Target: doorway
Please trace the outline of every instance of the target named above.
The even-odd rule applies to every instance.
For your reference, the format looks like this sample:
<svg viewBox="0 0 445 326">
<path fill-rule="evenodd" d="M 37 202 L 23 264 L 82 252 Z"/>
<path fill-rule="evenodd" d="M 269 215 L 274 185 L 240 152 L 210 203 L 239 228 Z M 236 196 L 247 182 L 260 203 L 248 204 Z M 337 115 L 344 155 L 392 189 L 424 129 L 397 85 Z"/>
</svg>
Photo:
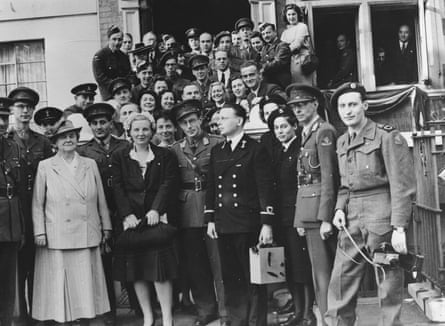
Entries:
<svg viewBox="0 0 445 326">
<path fill-rule="evenodd" d="M 141 29 L 142 35 L 152 29 L 156 34 L 167 33 L 174 35 L 177 41 L 184 44 L 185 38 L 184 32 L 193 26 L 203 31 L 209 32 L 214 35 L 221 31 L 225 30 L 232 31 L 235 23 L 240 17 L 250 17 L 250 5 L 248 0 L 141 0 Z"/>
</svg>

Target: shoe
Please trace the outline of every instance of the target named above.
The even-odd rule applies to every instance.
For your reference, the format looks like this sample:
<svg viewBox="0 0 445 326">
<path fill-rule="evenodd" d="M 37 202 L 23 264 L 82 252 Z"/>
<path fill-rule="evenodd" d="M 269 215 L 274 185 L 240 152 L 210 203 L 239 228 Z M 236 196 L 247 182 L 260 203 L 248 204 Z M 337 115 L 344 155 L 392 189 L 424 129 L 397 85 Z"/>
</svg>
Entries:
<svg viewBox="0 0 445 326">
<path fill-rule="evenodd" d="M 214 315 L 208 315 L 210 316 L 203 317 L 199 317 L 195 322 L 195 326 L 204 326 L 212 322 L 218 318 Z"/>
<path fill-rule="evenodd" d="M 277 312 L 279 315 L 289 313 L 294 311 L 294 304 L 292 299 L 291 299 L 287 301 L 287 303 L 283 306 L 278 308 L 277 311 Z"/>
<path fill-rule="evenodd" d="M 291 314 L 286 321 L 282 322 L 279 323 L 280 326 L 299 326 L 300 324 L 303 320 L 302 318 L 294 314 Z"/>
</svg>

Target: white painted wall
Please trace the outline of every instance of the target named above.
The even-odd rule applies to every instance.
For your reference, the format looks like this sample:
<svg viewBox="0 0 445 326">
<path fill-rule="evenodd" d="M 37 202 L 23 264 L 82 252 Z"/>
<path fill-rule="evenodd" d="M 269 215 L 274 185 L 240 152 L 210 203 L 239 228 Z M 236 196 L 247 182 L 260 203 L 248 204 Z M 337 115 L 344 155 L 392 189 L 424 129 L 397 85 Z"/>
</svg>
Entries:
<svg viewBox="0 0 445 326">
<path fill-rule="evenodd" d="M 69 92 L 73 86 L 84 82 L 94 82 L 91 64 L 92 57 L 100 47 L 99 25 L 96 0 L 0 0 L 0 42 L 7 42 L 38 39 L 44 39 L 45 49 L 47 87 L 48 105 L 64 108 L 73 103 L 73 95 Z"/>
</svg>

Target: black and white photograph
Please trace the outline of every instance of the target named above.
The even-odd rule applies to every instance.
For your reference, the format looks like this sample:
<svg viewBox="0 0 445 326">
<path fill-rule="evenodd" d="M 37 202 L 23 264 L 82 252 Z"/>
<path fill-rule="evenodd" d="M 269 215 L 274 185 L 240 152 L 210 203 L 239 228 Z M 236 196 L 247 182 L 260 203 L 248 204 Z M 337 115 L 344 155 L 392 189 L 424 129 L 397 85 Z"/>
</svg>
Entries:
<svg viewBox="0 0 445 326">
<path fill-rule="evenodd" d="M 445 325 L 445 1 L 435 0 L 0 0 L 0 326 L 412 326 Z"/>
</svg>

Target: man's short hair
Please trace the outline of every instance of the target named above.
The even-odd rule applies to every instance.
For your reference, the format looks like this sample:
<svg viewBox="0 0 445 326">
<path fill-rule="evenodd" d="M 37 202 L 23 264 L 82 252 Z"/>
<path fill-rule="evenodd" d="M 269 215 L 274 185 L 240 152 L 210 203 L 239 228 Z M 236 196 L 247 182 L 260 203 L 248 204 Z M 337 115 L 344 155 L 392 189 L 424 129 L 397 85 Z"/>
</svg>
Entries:
<svg viewBox="0 0 445 326">
<path fill-rule="evenodd" d="M 243 124 L 246 122 L 247 118 L 247 113 L 246 111 L 241 105 L 233 103 L 225 103 L 221 108 L 221 109 L 230 108 L 234 110 L 236 116 L 242 118 L 243 122 Z"/>
<path fill-rule="evenodd" d="M 260 67 L 259 67 L 258 63 L 252 60 L 249 60 L 245 61 L 245 62 L 241 64 L 240 69 L 240 70 L 244 68 L 250 67 L 251 66 L 255 66 L 258 71 Z"/>
<path fill-rule="evenodd" d="M 259 38 L 264 42 L 265 42 L 263 38 L 261 33 L 258 31 L 254 31 L 251 36 L 251 39 L 258 37 Z"/>
</svg>

